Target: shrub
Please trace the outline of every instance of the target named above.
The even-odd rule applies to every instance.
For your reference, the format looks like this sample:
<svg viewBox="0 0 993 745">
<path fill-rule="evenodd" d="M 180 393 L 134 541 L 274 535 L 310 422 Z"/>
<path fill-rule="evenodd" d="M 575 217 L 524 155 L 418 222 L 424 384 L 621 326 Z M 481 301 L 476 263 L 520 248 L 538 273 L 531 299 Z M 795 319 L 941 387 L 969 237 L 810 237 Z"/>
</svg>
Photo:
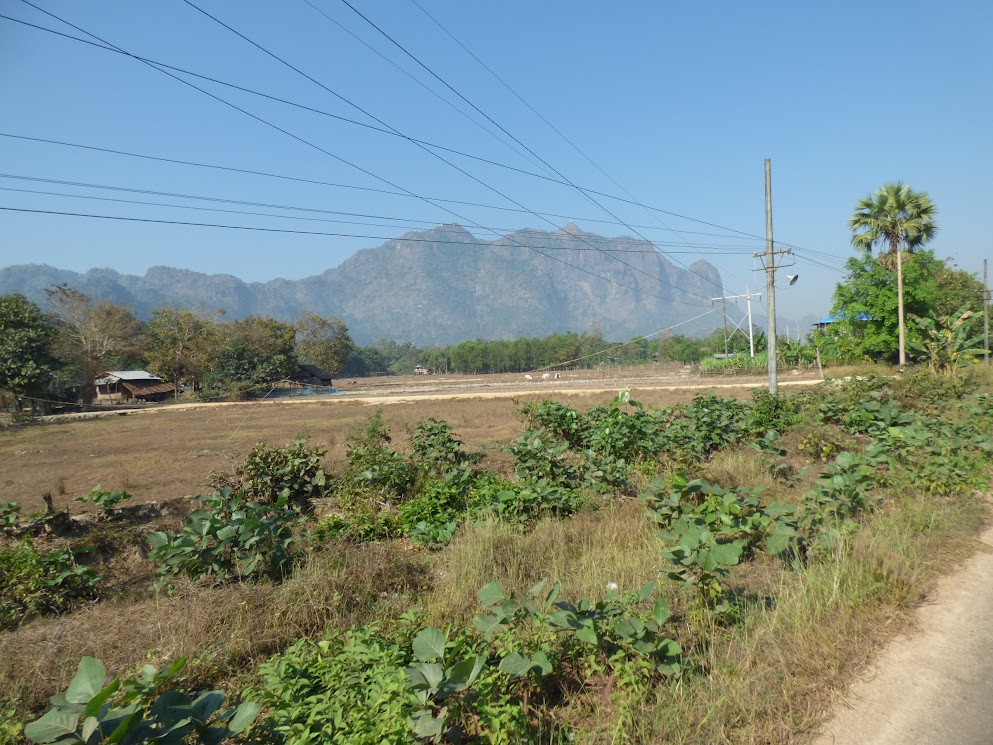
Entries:
<svg viewBox="0 0 993 745">
<path fill-rule="evenodd" d="M 111 492 L 103 491 L 99 485 L 90 490 L 87 496 L 77 498 L 73 501 L 84 503 L 90 503 L 98 505 L 101 511 L 99 515 L 103 518 L 108 518 L 112 515 L 117 505 L 122 501 L 133 498 L 132 495 L 124 491 Z"/>
<path fill-rule="evenodd" d="M 799 409 L 797 405 L 792 399 L 763 390 L 758 389 L 752 391 L 752 400 L 750 408 L 745 416 L 743 425 L 746 430 L 754 434 L 761 435 L 771 430 L 780 433 L 784 431 L 798 420 Z"/>
<path fill-rule="evenodd" d="M 69 610 L 80 602 L 94 598 L 99 579 L 92 569 L 76 565 L 73 554 L 68 548 L 43 553 L 36 549 L 30 537 L 26 537 L 12 550 L 0 551 L 0 629 L 12 629 L 35 616 L 61 613 Z"/>
<path fill-rule="evenodd" d="M 480 460 L 480 455 L 469 453 L 462 449 L 464 443 L 452 433 L 447 422 L 431 418 L 418 424 L 410 440 L 413 462 L 429 475 L 436 476 L 443 476 L 454 471 L 466 468 Z"/>
<path fill-rule="evenodd" d="M 152 548 L 148 558 L 159 564 L 160 586 L 166 583 L 168 577 L 185 574 L 192 578 L 209 577 L 217 581 L 268 578 L 278 581 L 288 575 L 291 569 L 292 549 L 297 541 L 292 529 L 306 519 L 287 506 L 287 496 L 282 496 L 272 505 L 248 500 L 242 491 L 232 495 L 231 489 L 223 489 L 219 494 L 200 498 L 210 509 L 192 512 L 180 533 L 170 535 L 164 532 L 154 532 L 147 539 Z"/>
<path fill-rule="evenodd" d="M 122 681 L 116 677 L 108 684 L 103 662 L 91 657 L 82 657 L 75 676 L 64 694 L 52 698 L 53 708 L 39 719 L 24 726 L 24 737 L 34 743 L 81 743 L 88 745 L 103 743 L 158 743 L 170 745 L 194 740 L 203 745 L 214 745 L 245 731 L 257 718 L 260 707 L 247 701 L 235 709 L 222 710 L 225 694 L 218 690 L 201 693 L 195 697 L 175 689 L 157 696 L 159 687 L 182 670 L 184 659 L 161 671 L 146 665 L 140 678 Z"/>
<path fill-rule="evenodd" d="M 548 432 L 544 430 L 527 431 L 508 446 L 506 452 L 516 458 L 515 470 L 518 476 L 523 482 L 533 483 L 544 481 L 550 484 L 567 488 L 577 488 L 580 483 L 580 473 L 574 461 L 570 456 L 568 443 L 558 441 Z"/>
<path fill-rule="evenodd" d="M 417 478 L 417 471 L 403 455 L 390 449 L 391 438 L 388 427 L 383 423 L 381 412 L 377 411 L 370 419 L 365 429 L 351 435 L 346 448 L 348 467 L 346 472 L 336 485 L 336 493 L 340 502 L 351 486 L 378 492 L 391 503 L 399 501 L 407 497 Z"/>
<path fill-rule="evenodd" d="M 248 500 L 265 504 L 274 504 L 281 498 L 285 497 L 289 504 L 303 510 L 310 510 L 312 499 L 322 497 L 328 482 L 322 464 L 326 451 L 309 448 L 305 437 L 297 437 L 292 444 L 279 448 L 268 447 L 264 442 L 257 443 L 244 462 L 236 471 L 240 484 L 240 489 Z"/>
</svg>

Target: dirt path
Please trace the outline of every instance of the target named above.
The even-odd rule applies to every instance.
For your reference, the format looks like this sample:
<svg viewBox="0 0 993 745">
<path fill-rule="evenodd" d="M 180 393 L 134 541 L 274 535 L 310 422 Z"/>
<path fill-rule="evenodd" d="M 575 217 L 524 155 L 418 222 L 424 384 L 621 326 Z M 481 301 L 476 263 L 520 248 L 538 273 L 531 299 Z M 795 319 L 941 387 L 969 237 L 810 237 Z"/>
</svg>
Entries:
<svg viewBox="0 0 993 745">
<path fill-rule="evenodd" d="M 917 611 L 920 633 L 892 641 L 866 678 L 854 683 L 845 702 L 813 745 L 993 745 L 993 570 L 993 527 L 981 537 L 985 547 L 959 571 L 941 580 L 934 595 Z"/>
<path fill-rule="evenodd" d="M 763 378 L 743 378 L 730 382 L 702 382 L 698 380 L 683 383 L 652 381 L 637 379 L 607 381 L 592 388 L 587 385 L 596 381 L 579 381 L 584 387 L 570 387 L 538 384 L 527 387 L 500 385 L 478 385 L 466 384 L 405 389 L 400 386 L 377 392 L 345 392 L 340 395 L 287 397 L 237 402 L 194 402 L 132 408 L 39 417 L 43 421 L 67 421 L 149 413 L 184 411 L 198 409 L 241 407 L 250 410 L 260 406 L 314 404 L 332 404 L 346 402 L 357 402 L 378 406 L 420 401 L 443 401 L 447 400 L 512 398 L 539 395 L 567 395 L 583 396 L 627 388 L 666 391 L 695 390 L 715 390 L 737 388 L 761 388 L 764 382 Z M 813 385 L 822 382 L 818 377 L 778 381 L 781 387 Z"/>
</svg>

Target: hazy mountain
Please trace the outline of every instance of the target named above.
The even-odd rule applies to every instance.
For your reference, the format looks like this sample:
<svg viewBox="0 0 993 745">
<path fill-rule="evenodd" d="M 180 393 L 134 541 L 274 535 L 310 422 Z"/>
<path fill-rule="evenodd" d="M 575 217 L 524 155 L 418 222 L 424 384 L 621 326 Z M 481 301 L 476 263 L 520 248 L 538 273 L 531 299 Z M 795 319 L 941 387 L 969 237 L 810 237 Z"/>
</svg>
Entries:
<svg viewBox="0 0 993 745">
<path fill-rule="evenodd" d="M 597 323 L 608 339 L 624 339 L 653 331 L 696 315 L 710 307 L 705 299 L 719 294 L 720 274 L 707 261 L 698 261 L 687 270 L 676 266 L 646 242 L 625 237 L 609 238 L 581 231 L 573 223 L 558 231 L 521 230 L 494 241 L 481 241 L 457 224 L 407 234 L 376 248 L 361 250 L 337 267 L 297 281 L 278 279 L 263 283 L 246 283 L 231 275 L 211 275 L 165 267 L 151 267 L 143 277 L 121 274 L 108 267 L 80 274 L 43 265 L 18 265 L 0 270 L 0 294 L 20 292 L 42 305 L 45 301 L 44 289 L 62 281 L 94 297 L 125 304 L 145 318 L 155 307 L 178 307 L 205 310 L 224 309 L 226 319 L 260 313 L 291 321 L 303 309 L 343 318 L 357 344 L 371 343 L 379 338 L 409 340 L 417 344 L 446 344 L 477 337 L 490 339 L 538 336 L 561 331 L 588 331 Z M 681 334 L 708 331 L 721 322 L 712 315 L 696 323 L 680 327 Z"/>
</svg>

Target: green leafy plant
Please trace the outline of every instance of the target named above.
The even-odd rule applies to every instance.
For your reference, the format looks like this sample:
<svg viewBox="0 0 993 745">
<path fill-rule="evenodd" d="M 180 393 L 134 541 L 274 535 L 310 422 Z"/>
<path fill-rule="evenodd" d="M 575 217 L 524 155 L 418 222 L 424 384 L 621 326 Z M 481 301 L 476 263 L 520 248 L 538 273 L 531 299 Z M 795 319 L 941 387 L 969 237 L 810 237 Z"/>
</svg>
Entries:
<svg viewBox="0 0 993 745">
<path fill-rule="evenodd" d="M 13 535 L 16 531 L 20 514 L 20 507 L 15 501 L 8 501 L 4 502 L 0 502 L 0 534 Z"/>
<path fill-rule="evenodd" d="M 25 725 L 24 737 L 34 743 L 65 745 L 97 745 L 101 743 L 136 743 L 170 745 L 193 740 L 204 745 L 214 745 L 242 733 L 253 724 L 260 710 L 258 704 L 246 702 L 237 707 L 222 710 L 225 694 L 217 689 L 194 696 L 175 690 L 156 695 L 158 687 L 181 670 L 185 661 L 181 659 L 162 672 L 146 665 L 139 679 L 122 681 L 117 677 L 108 683 L 103 662 L 91 657 L 82 657 L 75 676 L 64 694 L 52 698 L 53 708 L 39 719 Z"/>
<path fill-rule="evenodd" d="M 481 456 L 466 452 L 463 448 L 464 443 L 452 433 L 447 422 L 431 418 L 418 423 L 410 439 L 413 461 L 429 475 L 439 477 L 466 468 L 479 461 Z"/>
<path fill-rule="evenodd" d="M 167 584 L 169 578 L 184 573 L 192 578 L 209 577 L 217 581 L 263 578 L 278 580 L 290 574 L 293 547 L 297 540 L 292 529 L 306 520 L 287 505 L 287 496 L 280 497 L 271 505 L 247 500 L 243 493 L 232 494 L 227 487 L 218 494 L 200 498 L 210 509 L 192 512 L 180 533 L 171 535 L 161 531 L 153 533 L 147 539 L 152 549 L 148 557 L 158 564 L 158 572 L 161 577 L 160 586 Z"/>
<path fill-rule="evenodd" d="M 569 453 L 569 443 L 556 440 L 549 432 L 542 430 L 532 430 L 525 433 L 507 447 L 507 452 L 516 459 L 515 468 L 518 478 L 527 483 L 535 483 L 542 481 L 552 485 L 569 489 L 578 487 L 581 481 L 579 469 Z"/>
<path fill-rule="evenodd" d="M 111 517 L 119 503 L 125 500 L 131 499 L 132 495 L 124 491 L 109 492 L 103 491 L 99 485 L 91 489 L 86 496 L 77 498 L 73 501 L 84 503 L 90 503 L 98 505 L 101 511 L 100 516 L 105 519 Z"/>
<path fill-rule="evenodd" d="M 38 551 L 30 537 L 25 537 L 19 544 L 8 550 L 0 550 L 0 629 L 12 629 L 36 616 L 56 614 L 68 611 L 80 603 L 95 598 L 99 578 L 91 568 L 77 565 L 73 553 L 67 548 L 46 552 Z"/>
<path fill-rule="evenodd" d="M 289 505 L 302 510 L 309 510 L 313 499 L 323 497 L 329 480 L 322 464 L 326 451 L 309 448 L 305 437 L 297 437 L 292 444 L 275 449 L 262 442 L 257 443 L 247 457 L 244 463 L 235 470 L 240 482 L 240 489 L 248 500 L 265 504 L 274 504 L 283 497 Z"/>
<path fill-rule="evenodd" d="M 932 373 L 952 376 L 959 369 L 976 361 L 977 356 L 984 354 L 983 335 L 974 333 L 973 328 L 977 316 L 967 303 L 949 315 L 935 318 L 910 314 L 917 332 L 908 336 L 907 345 L 911 351 L 926 359 Z"/>
<path fill-rule="evenodd" d="M 389 447 L 392 440 L 389 429 L 382 420 L 381 412 L 377 411 L 370 419 L 366 427 L 350 436 L 346 450 L 348 465 L 347 471 L 336 486 L 336 492 L 339 502 L 346 502 L 352 497 L 349 493 L 357 486 L 368 493 L 378 495 L 393 503 L 407 499 L 417 479 L 417 469 L 402 455 Z"/>
</svg>

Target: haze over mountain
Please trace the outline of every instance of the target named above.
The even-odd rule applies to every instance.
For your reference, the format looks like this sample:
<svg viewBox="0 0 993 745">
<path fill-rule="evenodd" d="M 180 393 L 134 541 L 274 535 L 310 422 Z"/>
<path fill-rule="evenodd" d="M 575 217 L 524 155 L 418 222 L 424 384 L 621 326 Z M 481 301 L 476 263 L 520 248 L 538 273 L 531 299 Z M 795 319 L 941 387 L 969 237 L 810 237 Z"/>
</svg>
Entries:
<svg viewBox="0 0 993 745">
<path fill-rule="evenodd" d="M 624 237 L 610 238 L 583 232 L 571 223 L 558 232 L 523 229 L 493 241 L 482 241 L 456 224 L 410 233 L 374 248 L 360 250 L 337 267 L 299 280 L 276 279 L 262 283 L 246 283 L 230 275 L 209 275 L 183 269 L 152 267 L 142 276 L 120 274 L 111 268 L 93 269 L 83 274 L 42 265 L 17 265 L 0 270 L 0 294 L 20 292 L 45 307 L 44 288 L 63 282 L 94 297 L 124 304 L 145 319 L 157 307 L 224 310 L 225 318 L 238 319 L 255 313 L 293 321 L 302 309 L 343 318 L 357 344 L 368 344 L 382 337 L 421 345 L 448 344 L 471 338 L 504 339 L 566 331 L 589 331 L 597 323 L 605 337 L 618 340 L 649 333 L 705 312 L 711 305 L 704 300 L 718 294 L 722 278 L 708 261 L 697 261 L 687 270 L 676 266 L 645 241 Z M 707 332 L 720 324 L 719 314 L 679 327 L 678 333 Z M 273 271 L 278 273 L 280 262 L 320 261 L 319 255 L 287 255 L 274 261 Z"/>
</svg>

